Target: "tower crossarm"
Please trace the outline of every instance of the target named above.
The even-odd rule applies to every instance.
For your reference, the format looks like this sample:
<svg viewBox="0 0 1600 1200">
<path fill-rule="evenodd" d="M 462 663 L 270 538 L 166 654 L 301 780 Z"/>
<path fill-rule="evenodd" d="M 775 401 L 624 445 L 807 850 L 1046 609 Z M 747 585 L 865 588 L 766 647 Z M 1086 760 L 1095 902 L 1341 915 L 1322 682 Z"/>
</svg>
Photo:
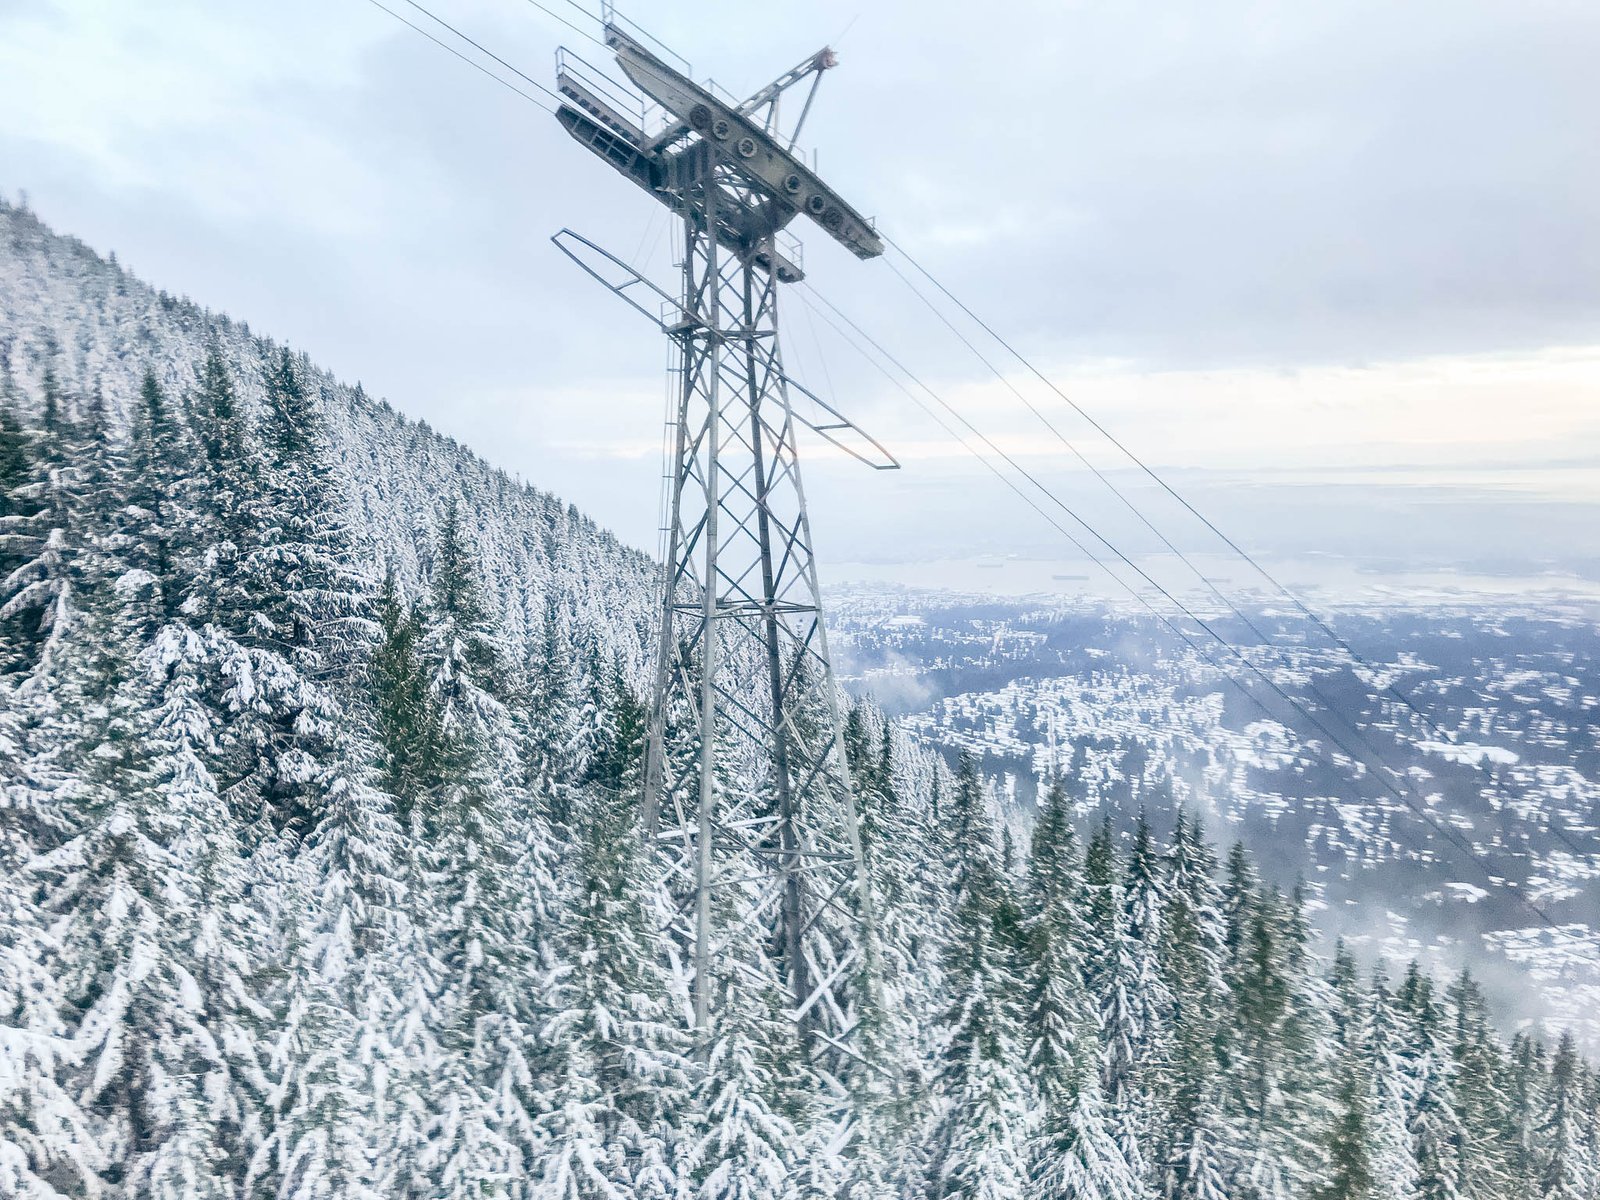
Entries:
<svg viewBox="0 0 1600 1200">
<path fill-rule="evenodd" d="M 557 119 L 574 138 L 626 177 L 651 194 L 658 194 L 665 185 L 665 164 L 661 158 L 640 148 L 636 140 L 610 123 L 596 120 L 574 106 L 563 104 L 557 112 Z"/>
<path fill-rule="evenodd" d="M 864 260 L 882 255 L 885 246 L 869 222 L 759 124 L 653 54 L 614 26 L 606 27 L 606 41 L 631 82 L 694 132 L 718 147 L 719 156 L 775 202 L 784 216 L 773 224 L 778 228 L 796 213 L 803 212 L 832 237 Z"/>
<path fill-rule="evenodd" d="M 571 229 L 563 229 L 549 239 L 559 250 L 590 276 L 671 337 L 693 337 L 702 334 L 703 324 L 686 309 L 681 301 L 614 254 Z M 900 464 L 882 442 L 784 370 L 778 375 L 785 389 L 809 402 L 812 412 L 800 405 L 790 405 L 793 417 L 844 454 L 875 470 L 899 470 Z M 736 341 L 738 333 L 723 331 L 724 341 Z M 765 332 L 750 336 L 772 336 Z"/>
</svg>

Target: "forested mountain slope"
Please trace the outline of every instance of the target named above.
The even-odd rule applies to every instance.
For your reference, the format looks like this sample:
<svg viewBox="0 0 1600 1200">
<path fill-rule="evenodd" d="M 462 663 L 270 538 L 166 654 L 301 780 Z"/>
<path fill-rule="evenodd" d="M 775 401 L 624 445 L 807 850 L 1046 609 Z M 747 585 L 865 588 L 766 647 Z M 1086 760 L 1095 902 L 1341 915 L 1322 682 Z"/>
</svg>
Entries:
<svg viewBox="0 0 1600 1200">
<path fill-rule="evenodd" d="M 1218 858 L 1191 816 L 1156 812 L 1124 840 L 1106 822 L 1075 829 L 1071 797 L 1055 788 L 1024 839 L 1000 832 L 994 797 L 969 758 L 952 771 L 865 706 L 852 709 L 846 734 L 880 919 L 881 990 L 850 980 L 851 1054 L 813 1054 L 783 1018 L 774 940 L 732 848 L 717 918 L 731 943 L 710 1030 L 692 1031 L 662 886 L 638 836 L 639 679 L 650 622 L 652 566 L 573 512 L 239 326 L 162 296 L 14 207 L 0 213 L 0 1197 L 344 1197 L 779 1200 L 802 1197 L 1135 1200 L 1591 1198 L 1597 1186 L 1597 1078 L 1566 1038 L 1502 1037 L 1474 982 L 1320 956 L 1300 898 L 1263 881 L 1242 848 Z"/>
<path fill-rule="evenodd" d="M 653 603 L 656 574 L 651 564 L 559 499 L 514 481 L 464 448 L 295 356 L 294 369 L 317 407 L 326 432 L 326 459 L 357 561 L 377 576 L 392 567 L 402 590 L 414 593 L 426 574 L 440 520 L 448 503 L 457 501 L 464 533 L 474 544 L 485 598 L 507 650 L 519 659 L 538 638 L 549 609 L 595 649 L 621 655 L 631 674 L 638 666 Z M 47 369 L 65 394 L 102 397 L 112 429 L 125 432 L 137 414 L 139 389 L 147 371 L 178 407 L 195 391 L 209 349 L 218 351 L 246 413 L 254 413 L 281 348 L 240 324 L 153 289 L 77 241 L 54 234 L 27 211 L 0 206 L 0 353 L 18 396 L 37 401 Z"/>
</svg>

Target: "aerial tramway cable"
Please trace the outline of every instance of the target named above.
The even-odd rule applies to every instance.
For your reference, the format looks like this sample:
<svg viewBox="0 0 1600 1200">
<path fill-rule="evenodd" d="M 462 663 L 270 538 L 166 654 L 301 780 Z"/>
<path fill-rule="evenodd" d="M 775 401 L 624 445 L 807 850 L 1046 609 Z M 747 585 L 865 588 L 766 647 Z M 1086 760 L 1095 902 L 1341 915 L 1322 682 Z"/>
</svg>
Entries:
<svg viewBox="0 0 1600 1200">
<path fill-rule="evenodd" d="M 527 0 L 527 3 L 601 48 L 605 49 L 605 43 L 600 39 L 571 21 L 552 10 L 538 0 Z M 567 1 L 581 13 L 593 20 L 599 21 L 597 16 L 571 0 Z"/>
<path fill-rule="evenodd" d="M 564 103 L 559 95 L 489 49 L 415 0 L 405 0 L 406 3 L 480 52 L 505 68 L 555 101 L 558 105 Z M 535 7 L 543 8 L 535 2 Z"/>
<path fill-rule="evenodd" d="M 1171 604 L 1184 616 L 1306 717 L 1330 737 L 1335 736 L 1293 697 L 1228 639 L 1134 561 L 1126 552 L 1110 541 L 1039 478 L 1001 448 L 941 396 L 919 380 L 917 384 L 1013 469 L 1066 514 L 1091 537 Z M 806 287 L 833 312 L 853 328 L 908 377 L 915 378 L 905 366 L 807 282 Z M 1384 770 L 1397 777 L 1400 773 L 1384 761 L 1376 747 L 1364 743 L 1370 756 Z M 1356 740 L 1364 741 L 1358 727 L 1347 721 Z M 1123 586 L 1133 591 L 1125 581 L 1108 571 Z M 1347 749 L 1353 760 L 1358 757 Z"/>
<path fill-rule="evenodd" d="M 374 6 L 489 78 L 546 112 L 554 116 L 554 111 L 536 97 L 526 92 L 399 13 L 388 7 L 379 0 L 367 0 Z M 413 0 L 405 1 L 445 27 L 456 31 Z M 541 90 L 554 97 L 553 93 L 514 68 L 509 68 Z M 465 40 L 476 46 L 476 42 L 458 33 Z M 498 61 L 503 62 L 497 56 L 489 54 Z"/>
</svg>

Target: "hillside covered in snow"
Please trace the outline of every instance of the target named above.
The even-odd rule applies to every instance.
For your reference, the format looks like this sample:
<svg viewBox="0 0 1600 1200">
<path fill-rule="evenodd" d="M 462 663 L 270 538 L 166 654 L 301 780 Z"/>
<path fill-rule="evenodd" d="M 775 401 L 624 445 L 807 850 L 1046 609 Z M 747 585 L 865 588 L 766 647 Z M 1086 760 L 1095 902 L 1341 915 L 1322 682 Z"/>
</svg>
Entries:
<svg viewBox="0 0 1600 1200">
<path fill-rule="evenodd" d="M 708 1027 L 695 1028 L 658 869 L 637 831 L 643 671 L 652 624 L 656 567 L 555 498 L 524 485 L 244 326 L 157 292 L 20 208 L 0 204 L 0 1197 L 619 1200 L 936 1197 L 969 1200 L 1418 1200 L 1593 1195 L 1600 1178 L 1600 1082 L 1567 1035 L 1506 1034 L 1475 979 L 1321 953 L 1305 893 L 1271 883 L 1241 845 L 1219 858 L 1194 812 L 1157 810 L 1125 829 L 1084 810 L 1085 773 L 1063 774 L 1025 827 L 1014 822 L 970 754 L 947 763 L 865 701 L 852 706 L 846 733 L 880 923 L 877 977 L 847 980 L 852 1045 L 822 1048 L 786 1018 L 771 915 L 738 879 L 761 865 L 729 847 L 717 922 L 730 947 Z"/>
</svg>

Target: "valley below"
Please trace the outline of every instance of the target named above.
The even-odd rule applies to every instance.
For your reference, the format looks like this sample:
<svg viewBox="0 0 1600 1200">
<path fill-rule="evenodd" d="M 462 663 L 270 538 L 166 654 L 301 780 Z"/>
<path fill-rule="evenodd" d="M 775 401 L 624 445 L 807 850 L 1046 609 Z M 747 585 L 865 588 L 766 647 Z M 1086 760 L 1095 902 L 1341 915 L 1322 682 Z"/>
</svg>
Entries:
<svg viewBox="0 0 1600 1200">
<path fill-rule="evenodd" d="M 1028 822 L 1043 781 L 1062 777 L 1084 824 L 1106 815 L 1126 829 L 1144 808 L 1161 825 L 1179 804 L 1197 813 L 1219 844 L 1241 839 L 1283 887 L 1303 882 L 1326 938 L 1342 937 L 1358 955 L 1400 962 L 1418 955 L 1444 972 L 1470 965 L 1516 1021 L 1568 1025 L 1600 1045 L 1600 864 L 1600 631 L 1600 603 L 1581 593 L 1387 591 L 1313 605 L 1374 670 L 1360 664 L 1284 601 L 1240 604 L 1253 630 L 1231 612 L 1195 613 L 1239 649 L 1240 659 L 1191 626 L 1188 640 L 1132 600 L 1057 594 L 999 595 L 874 584 L 836 588 L 832 597 L 845 686 L 876 699 L 916 737 L 951 759 L 966 750 L 1003 781 L 1019 829 Z"/>
</svg>

